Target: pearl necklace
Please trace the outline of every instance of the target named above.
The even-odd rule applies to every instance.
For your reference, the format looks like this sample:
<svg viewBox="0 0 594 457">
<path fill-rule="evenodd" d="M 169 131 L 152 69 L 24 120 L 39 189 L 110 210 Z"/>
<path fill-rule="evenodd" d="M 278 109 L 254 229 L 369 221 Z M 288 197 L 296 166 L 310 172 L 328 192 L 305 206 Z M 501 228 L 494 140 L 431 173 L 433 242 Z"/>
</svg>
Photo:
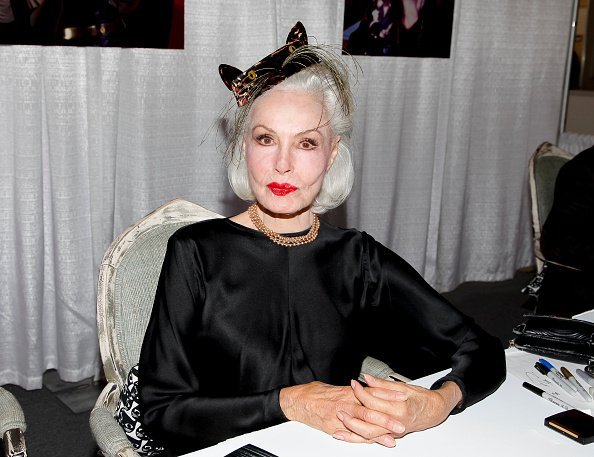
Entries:
<svg viewBox="0 0 594 457">
<path fill-rule="evenodd" d="M 248 208 L 248 214 L 252 222 L 258 230 L 266 235 L 269 239 L 275 243 L 285 247 L 290 247 L 302 245 L 309 243 L 315 240 L 318 234 L 320 224 L 318 216 L 314 213 L 313 216 L 313 223 L 308 233 L 302 236 L 288 237 L 284 236 L 273 231 L 264 224 L 257 211 L 257 204 L 255 203 Z"/>
</svg>

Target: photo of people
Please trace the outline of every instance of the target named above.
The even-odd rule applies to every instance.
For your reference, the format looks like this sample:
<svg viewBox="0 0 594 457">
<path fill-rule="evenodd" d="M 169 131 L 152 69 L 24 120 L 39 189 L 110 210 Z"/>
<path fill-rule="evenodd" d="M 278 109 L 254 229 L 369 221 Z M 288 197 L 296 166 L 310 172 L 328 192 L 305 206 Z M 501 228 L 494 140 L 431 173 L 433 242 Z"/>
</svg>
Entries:
<svg viewBox="0 0 594 457">
<path fill-rule="evenodd" d="M 184 49 L 184 0 L 0 0 L 0 45 L 15 44 L 38 45 L 124 47 Z"/>
<path fill-rule="evenodd" d="M 352 55 L 389 56 L 426 57 L 448 58 L 450 53 L 454 4 L 454 0 L 346 0 L 344 21 L 343 50 Z"/>
</svg>

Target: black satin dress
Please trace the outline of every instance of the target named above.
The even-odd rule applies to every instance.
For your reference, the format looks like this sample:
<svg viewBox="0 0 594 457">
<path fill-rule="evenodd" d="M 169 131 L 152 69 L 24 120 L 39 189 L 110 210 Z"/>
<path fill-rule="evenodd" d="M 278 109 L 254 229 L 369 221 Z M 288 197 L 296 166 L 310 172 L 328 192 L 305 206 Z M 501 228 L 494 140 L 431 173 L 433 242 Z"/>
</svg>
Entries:
<svg viewBox="0 0 594 457">
<path fill-rule="evenodd" d="M 141 352 L 139 370 L 139 386 L 144 426 L 175 453 L 183 453 L 212 445 L 227 438 L 287 421 L 279 406 L 279 390 L 284 387 L 316 380 L 335 385 L 348 385 L 351 379 L 357 379 L 364 356 L 372 355 L 399 369 L 412 359 L 432 364 L 433 370 L 452 366 L 452 371 L 434 386 L 451 379 L 460 386 L 465 400 L 459 411 L 492 393 L 505 378 L 505 361 L 501 343 L 477 327 L 472 320 L 459 313 L 424 281 L 405 261 L 362 231 L 340 229 L 322 221 L 318 237 L 310 244 L 288 248 L 274 244 L 263 234 L 225 219 L 217 219 L 191 225 L 181 229 L 170 239 L 156 295 L 154 307 Z"/>
</svg>

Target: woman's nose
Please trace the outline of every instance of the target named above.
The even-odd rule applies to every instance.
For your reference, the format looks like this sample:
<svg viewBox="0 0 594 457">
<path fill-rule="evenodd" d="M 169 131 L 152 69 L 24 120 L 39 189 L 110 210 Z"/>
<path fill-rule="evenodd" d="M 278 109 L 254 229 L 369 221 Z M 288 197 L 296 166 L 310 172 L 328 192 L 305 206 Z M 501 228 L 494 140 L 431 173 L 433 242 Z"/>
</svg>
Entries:
<svg viewBox="0 0 594 457">
<path fill-rule="evenodd" d="M 278 153 L 276 158 L 275 167 L 275 171 L 280 174 L 284 174 L 290 172 L 293 168 L 290 150 L 286 148 L 281 148 Z"/>
</svg>

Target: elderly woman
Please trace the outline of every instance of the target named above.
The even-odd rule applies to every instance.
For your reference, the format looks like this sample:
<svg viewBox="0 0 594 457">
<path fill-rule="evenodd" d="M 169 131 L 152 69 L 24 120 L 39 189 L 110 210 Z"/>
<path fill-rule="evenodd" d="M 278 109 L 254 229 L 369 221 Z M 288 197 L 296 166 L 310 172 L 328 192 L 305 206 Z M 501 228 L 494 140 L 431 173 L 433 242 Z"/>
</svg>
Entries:
<svg viewBox="0 0 594 457">
<path fill-rule="evenodd" d="M 238 196 L 253 203 L 247 211 L 230 218 L 206 221 L 182 228 L 170 239 L 140 360 L 139 383 L 144 426 L 174 452 L 182 453 L 217 443 L 221 440 L 289 420 L 299 421 L 349 442 L 375 442 L 389 447 L 407 433 L 432 427 L 495 391 L 506 375 L 502 345 L 454 308 L 432 288 L 405 261 L 362 231 L 338 228 L 319 219 L 317 215 L 344 202 L 353 184 L 353 170 L 347 141 L 351 129 L 353 105 L 346 70 L 340 59 L 308 44 L 303 26 L 299 22 L 290 33 L 287 44 L 245 72 L 223 65 L 220 73 L 239 104 L 229 166 L 230 183 Z M 395 322 L 415 336 L 411 344 L 453 369 L 429 389 L 367 376 L 365 384 L 356 381 L 363 359 L 370 354 L 398 368 L 401 355 L 413 348 L 396 344 L 393 336 L 384 331 L 386 322 Z"/>
</svg>

